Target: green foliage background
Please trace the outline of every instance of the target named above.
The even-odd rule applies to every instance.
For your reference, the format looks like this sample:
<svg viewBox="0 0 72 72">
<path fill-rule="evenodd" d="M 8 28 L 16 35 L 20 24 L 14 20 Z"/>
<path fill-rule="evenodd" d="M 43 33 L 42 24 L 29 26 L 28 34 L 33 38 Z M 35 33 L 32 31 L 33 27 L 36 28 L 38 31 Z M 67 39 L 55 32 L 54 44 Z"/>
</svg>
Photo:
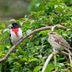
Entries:
<svg viewBox="0 0 72 72">
<path fill-rule="evenodd" d="M 38 28 L 43 27 L 48 25 L 52 25 L 61 24 L 69 28 L 71 30 L 65 31 L 61 29 L 57 29 L 56 32 L 61 35 L 68 41 L 71 46 L 72 46 L 72 0 L 33 0 L 29 6 L 28 10 L 30 11 L 29 15 L 25 15 L 25 17 L 18 20 L 17 21 L 21 26 L 23 31 L 23 35 L 27 34 L 27 32 L 31 32 L 30 31 L 35 29 Z M 52 48 L 48 42 L 47 40 L 48 36 L 48 32 L 50 32 L 50 30 L 47 30 L 39 32 L 32 37 L 32 39 L 28 38 L 23 41 L 16 49 L 17 52 L 15 53 L 11 53 L 9 57 L 4 63 L 0 64 L 0 72 L 41 72 L 42 67 L 44 64 L 45 60 L 46 60 L 48 55 L 52 52 Z M 0 25 L 0 58 L 5 57 L 3 56 L 7 53 L 11 46 L 10 44 L 9 37 L 9 29 L 7 28 L 8 24 L 2 23 Z M 58 65 L 57 67 L 60 72 L 72 72 L 70 69 L 71 69 L 71 67 L 69 63 L 69 60 L 63 55 L 58 55 L 57 58 L 57 65 Z M 47 67 L 46 71 L 44 72 L 52 72 L 52 69 L 53 71 L 55 67 L 54 66 L 54 61 L 53 58 Z"/>
</svg>

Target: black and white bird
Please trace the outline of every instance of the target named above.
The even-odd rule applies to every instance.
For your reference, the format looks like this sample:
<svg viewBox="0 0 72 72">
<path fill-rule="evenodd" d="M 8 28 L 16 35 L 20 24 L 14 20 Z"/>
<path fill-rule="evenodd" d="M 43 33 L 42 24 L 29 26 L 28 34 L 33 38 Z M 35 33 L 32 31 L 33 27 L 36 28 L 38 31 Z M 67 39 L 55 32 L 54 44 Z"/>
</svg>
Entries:
<svg viewBox="0 0 72 72">
<path fill-rule="evenodd" d="M 11 44 L 14 45 L 22 36 L 22 29 L 21 29 L 19 24 L 15 22 L 16 23 L 12 23 L 12 26 L 10 30 L 10 35 L 11 37 L 10 36 Z"/>
</svg>

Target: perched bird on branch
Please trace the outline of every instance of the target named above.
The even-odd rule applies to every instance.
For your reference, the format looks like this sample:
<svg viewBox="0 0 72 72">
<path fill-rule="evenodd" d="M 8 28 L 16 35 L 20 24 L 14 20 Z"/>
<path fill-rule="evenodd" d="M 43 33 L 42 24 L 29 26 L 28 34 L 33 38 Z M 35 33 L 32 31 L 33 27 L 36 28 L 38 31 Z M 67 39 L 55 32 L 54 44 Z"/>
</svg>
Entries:
<svg viewBox="0 0 72 72">
<path fill-rule="evenodd" d="M 53 48 L 53 51 L 56 52 L 56 51 L 59 52 L 59 51 L 63 52 L 64 49 L 67 53 L 68 52 L 69 59 L 71 64 L 72 64 L 72 52 L 69 50 L 72 49 L 66 40 L 60 35 L 59 35 L 55 32 L 51 32 L 47 34 L 49 35 L 48 40 L 48 41 Z M 56 64 L 56 59 L 55 62 Z M 55 55 L 55 57 L 56 57 L 56 56 Z"/>
<path fill-rule="evenodd" d="M 10 36 L 11 42 L 11 44 L 14 45 L 22 36 L 22 31 L 20 27 L 20 25 L 15 22 L 16 23 L 12 23 L 12 27 L 11 27 L 10 32 L 11 38 Z"/>
<path fill-rule="evenodd" d="M 65 50 L 69 52 L 69 48 L 70 50 L 71 48 L 67 41 L 60 35 L 59 35 L 55 32 L 52 32 L 48 33 L 49 38 L 48 36 L 48 41 L 53 48 L 58 51 L 59 50 Z"/>
</svg>

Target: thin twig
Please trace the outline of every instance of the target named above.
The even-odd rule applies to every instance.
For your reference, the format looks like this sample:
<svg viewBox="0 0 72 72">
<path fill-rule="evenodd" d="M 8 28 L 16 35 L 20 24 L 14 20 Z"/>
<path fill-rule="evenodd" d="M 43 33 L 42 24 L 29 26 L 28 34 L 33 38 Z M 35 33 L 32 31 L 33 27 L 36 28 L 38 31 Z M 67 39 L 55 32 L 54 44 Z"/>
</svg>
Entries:
<svg viewBox="0 0 72 72">
<path fill-rule="evenodd" d="M 53 54 L 60 54 L 61 53 L 66 55 L 69 56 L 69 54 L 68 53 L 63 51 L 59 52 L 55 52 L 57 51 L 53 52 L 48 56 L 48 58 L 46 60 L 44 65 L 42 69 L 42 72 L 45 72 L 45 70 L 53 56 L 55 55 Z"/>
<path fill-rule="evenodd" d="M 65 30 L 69 30 L 67 28 L 59 24 L 52 26 L 51 31 L 55 31 L 57 29 L 55 28 L 60 28 Z"/>
<path fill-rule="evenodd" d="M 42 70 L 42 72 L 46 72 L 45 71 L 46 68 L 53 56 L 53 53 L 51 53 L 46 60 Z"/>
<path fill-rule="evenodd" d="M 65 55 L 69 56 L 69 53 L 68 53 L 64 51 L 59 52 Z"/>
<path fill-rule="evenodd" d="M 44 65 L 42 69 L 42 72 L 45 72 L 45 70 L 50 61 L 54 55 L 55 54 L 59 53 L 57 52 L 52 52 L 48 57 L 46 60 Z"/>
</svg>

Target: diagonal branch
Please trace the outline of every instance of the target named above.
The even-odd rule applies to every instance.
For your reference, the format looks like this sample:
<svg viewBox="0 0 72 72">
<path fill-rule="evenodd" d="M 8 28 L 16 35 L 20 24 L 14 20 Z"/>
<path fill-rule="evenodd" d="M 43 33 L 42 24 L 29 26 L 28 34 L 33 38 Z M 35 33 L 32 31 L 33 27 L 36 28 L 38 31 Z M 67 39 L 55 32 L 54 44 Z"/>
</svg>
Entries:
<svg viewBox="0 0 72 72">
<path fill-rule="evenodd" d="M 46 68 L 53 56 L 53 53 L 51 53 L 46 60 L 46 61 L 42 69 L 42 72 L 46 72 L 45 71 Z"/>
<path fill-rule="evenodd" d="M 60 54 L 61 53 L 68 56 L 70 55 L 66 52 L 62 51 L 60 52 L 52 52 L 48 57 L 46 60 L 42 69 L 42 72 L 45 72 L 45 70 L 47 67 L 52 58 L 53 58 L 54 54 Z M 69 58 L 70 60 L 72 60 L 70 58 L 72 57 Z M 71 61 L 71 62 L 72 62 L 72 61 Z"/>
<path fill-rule="evenodd" d="M 47 27 L 42 27 L 34 30 L 29 34 L 25 36 L 24 36 L 18 40 L 16 44 L 11 47 L 10 49 L 3 58 L 0 59 L 0 63 L 4 62 L 9 56 L 12 51 L 25 39 L 34 34 L 40 31 L 42 31 L 47 30 L 52 28 L 52 26 L 45 26 Z M 56 25 L 56 27 L 61 28 L 65 30 L 68 28 L 65 27 L 60 25 Z"/>
</svg>

